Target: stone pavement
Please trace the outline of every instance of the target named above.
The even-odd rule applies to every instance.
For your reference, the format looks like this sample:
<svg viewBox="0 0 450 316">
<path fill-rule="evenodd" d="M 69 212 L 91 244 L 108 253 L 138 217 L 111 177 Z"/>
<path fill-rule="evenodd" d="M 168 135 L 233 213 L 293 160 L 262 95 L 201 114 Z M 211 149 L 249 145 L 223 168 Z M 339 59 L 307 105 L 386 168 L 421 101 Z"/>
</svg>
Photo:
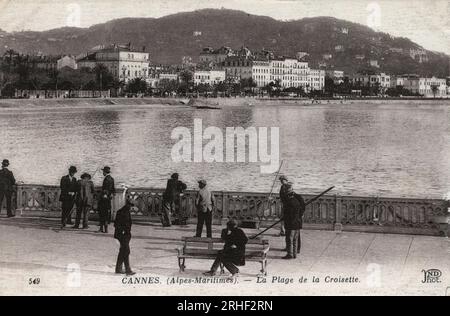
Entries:
<svg viewBox="0 0 450 316">
<path fill-rule="evenodd" d="M 450 295 L 450 246 L 448 238 L 358 233 L 340 233 L 324 231 L 302 231 L 303 245 L 301 258 L 291 261 L 282 260 L 284 243 L 282 238 L 276 236 L 278 230 L 272 230 L 266 236 L 270 241 L 271 247 L 267 278 L 257 278 L 261 266 L 256 263 L 249 263 L 241 269 L 241 275 L 234 284 L 222 284 L 227 278 L 203 278 L 202 273 L 210 268 L 211 262 L 200 260 L 188 260 L 186 273 L 179 273 L 176 248 L 181 246 L 181 236 L 194 236 L 194 226 L 176 227 L 165 229 L 156 224 L 134 224 L 133 231 L 131 262 L 133 268 L 138 274 L 131 279 L 113 274 L 119 244 L 111 236 L 98 233 L 96 224 L 92 222 L 89 231 L 66 230 L 61 231 L 56 220 L 18 218 L 8 219 L 1 217 L 0 222 L 0 295 L 179 295 L 183 296 L 196 295 L 260 295 L 264 296 L 285 295 Z M 437 279 L 429 278 L 427 283 L 423 283 L 425 276 L 423 270 L 438 269 L 443 274 Z M 220 226 L 214 226 L 215 236 L 220 234 Z M 250 237 L 257 230 L 246 230 Z M 185 284 L 194 280 L 199 283 Z"/>
</svg>

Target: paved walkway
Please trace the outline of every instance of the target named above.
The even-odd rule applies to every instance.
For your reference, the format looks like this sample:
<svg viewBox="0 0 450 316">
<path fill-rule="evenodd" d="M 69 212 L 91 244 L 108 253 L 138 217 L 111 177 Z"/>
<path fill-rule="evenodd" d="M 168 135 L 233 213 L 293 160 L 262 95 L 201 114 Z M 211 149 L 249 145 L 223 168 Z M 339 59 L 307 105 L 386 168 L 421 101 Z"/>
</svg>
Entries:
<svg viewBox="0 0 450 316">
<path fill-rule="evenodd" d="M 303 245 L 301 258 L 287 262 L 282 259 L 283 238 L 276 237 L 277 230 L 271 230 L 267 236 L 271 244 L 269 274 L 264 283 L 258 283 L 259 264 L 251 263 L 241 269 L 241 275 L 236 284 L 221 284 L 226 278 L 199 278 L 197 283 L 185 284 L 194 280 L 210 267 L 210 261 L 187 260 L 187 271 L 183 274 L 179 272 L 175 249 L 181 245 L 180 237 L 194 235 L 194 226 L 164 229 L 157 224 L 135 225 L 133 231 L 131 262 L 138 278 L 124 278 L 113 273 L 119 244 L 109 235 L 96 233 L 97 226 L 93 223 L 89 231 L 60 230 L 57 220 L 49 220 L 16 218 L 12 219 L 0 218 L 0 294 L 43 295 L 86 295 L 90 294 L 109 295 L 276 295 L 344 295 L 356 294 L 367 295 L 446 295 L 450 286 L 450 248 L 449 239 L 433 237 L 355 233 L 340 233 L 321 231 L 302 231 Z M 423 270 L 438 269 L 443 273 L 438 283 L 422 283 L 424 276 Z M 221 227 L 215 226 L 214 234 L 219 235 Z M 255 234 L 256 230 L 246 230 L 249 235 Z M 334 284 L 335 278 L 341 278 L 341 282 Z M 146 282 L 151 284 L 136 284 L 136 281 Z M 184 283 L 167 284 L 173 281 Z"/>
</svg>

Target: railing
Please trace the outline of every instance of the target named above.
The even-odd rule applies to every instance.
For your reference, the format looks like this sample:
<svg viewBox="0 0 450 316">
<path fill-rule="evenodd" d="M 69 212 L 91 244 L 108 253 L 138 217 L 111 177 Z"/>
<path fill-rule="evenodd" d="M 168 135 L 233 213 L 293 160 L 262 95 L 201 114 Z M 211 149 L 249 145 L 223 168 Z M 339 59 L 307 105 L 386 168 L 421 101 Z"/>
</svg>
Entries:
<svg viewBox="0 0 450 316">
<path fill-rule="evenodd" d="M 324 196 L 307 207 L 304 217 L 305 229 L 347 230 L 352 231 L 394 233 L 438 235 L 447 230 L 449 214 L 448 212 L 449 204 L 446 200 L 436 200 L 392 198 L 348 197 L 347 196 Z M 273 195 L 269 202 L 269 195 L 265 193 L 231 192 L 213 192 L 216 199 L 215 223 L 220 223 L 232 218 L 242 221 L 252 221 L 264 226 L 278 220 L 281 209 L 281 203 L 278 195 Z M 60 189 L 55 186 L 29 185 L 19 185 L 13 203 L 16 209 L 23 216 L 59 216 L 61 206 L 59 200 Z M 162 211 L 164 190 L 147 188 L 131 188 L 128 192 L 135 202 L 135 206 L 132 210 L 132 215 L 136 220 L 145 221 L 159 221 Z M 186 191 L 179 200 L 179 211 L 192 221 L 196 219 L 195 201 L 196 191 Z M 124 204 L 123 189 L 119 189 L 112 203 L 114 212 Z M 95 201 L 92 213 L 98 208 Z M 306 195 L 305 200 L 314 197 Z M 94 199 L 97 200 L 98 192 Z"/>
</svg>

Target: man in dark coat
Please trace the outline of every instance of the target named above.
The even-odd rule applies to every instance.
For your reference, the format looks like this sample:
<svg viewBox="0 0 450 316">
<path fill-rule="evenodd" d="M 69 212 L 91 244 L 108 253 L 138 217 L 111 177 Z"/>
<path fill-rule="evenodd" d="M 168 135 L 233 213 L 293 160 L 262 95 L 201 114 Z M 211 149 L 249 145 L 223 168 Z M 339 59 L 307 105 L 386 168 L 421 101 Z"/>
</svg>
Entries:
<svg viewBox="0 0 450 316">
<path fill-rule="evenodd" d="M 133 205 L 133 201 L 128 197 L 127 198 L 126 205 L 117 212 L 114 224 L 115 228 L 114 238 L 120 242 L 120 248 L 117 260 L 115 274 L 126 274 L 127 276 L 131 276 L 135 274 L 132 270 L 129 262 L 130 248 L 132 221 L 130 210 Z M 125 271 L 121 268 L 125 265 Z"/>
<path fill-rule="evenodd" d="M 183 221 L 180 210 L 180 195 L 186 190 L 187 186 L 183 182 L 179 180 L 179 173 L 174 173 L 168 181 L 167 184 L 166 189 L 163 195 L 163 208 L 162 223 L 164 227 L 170 227 L 172 224 L 171 213 L 177 214 L 179 224 Z"/>
<path fill-rule="evenodd" d="M 290 182 L 287 186 L 287 198 L 285 202 L 284 209 L 284 221 L 286 233 L 286 239 L 287 255 L 282 259 L 295 259 L 300 251 L 301 240 L 300 235 L 300 231 L 303 225 L 303 215 L 305 211 L 305 203 L 303 197 L 299 195 L 294 192 L 293 187 Z"/>
<path fill-rule="evenodd" d="M 238 266 L 245 266 L 245 258 L 246 244 L 248 243 L 248 239 L 243 230 L 238 227 L 236 221 L 232 220 L 227 223 L 227 228 L 223 230 L 221 238 L 225 241 L 225 245 L 223 250 L 219 253 L 214 263 L 209 272 L 204 273 L 204 275 L 209 276 L 214 276 L 222 263 L 227 270 L 231 273 L 233 277 L 237 276 L 239 272 Z"/>
<path fill-rule="evenodd" d="M 111 167 L 106 166 L 101 170 L 103 171 L 104 179 L 102 187 L 102 192 L 99 201 L 98 210 L 99 208 L 100 228 L 100 232 L 104 233 L 108 233 L 108 224 L 111 219 L 111 212 L 112 204 L 111 202 L 116 193 L 115 188 L 115 183 L 113 178 L 111 175 Z"/>
<path fill-rule="evenodd" d="M 12 212 L 12 197 L 14 190 L 14 186 L 16 183 L 13 173 L 8 169 L 9 165 L 9 160 L 5 159 L 2 163 L 2 168 L 0 171 L 0 213 L 2 207 L 4 198 L 6 197 L 6 201 L 7 217 L 10 218 L 16 216 Z"/>
<path fill-rule="evenodd" d="M 60 202 L 62 202 L 62 214 L 61 223 L 63 228 L 68 224 L 73 224 L 71 221 L 71 213 L 74 206 L 77 195 L 78 190 L 78 186 L 77 179 L 74 177 L 77 172 L 77 168 L 72 165 L 69 169 L 69 174 L 61 178 L 60 187 L 61 191 L 60 198 Z"/>
<path fill-rule="evenodd" d="M 281 205 L 281 209 L 280 218 L 283 218 L 284 215 L 283 210 L 283 205 L 286 203 L 287 199 L 287 191 L 288 179 L 286 176 L 282 175 L 279 179 L 281 183 L 280 194 L 279 192 L 280 199 L 282 203 Z M 280 236 L 285 236 L 284 222 L 282 221 L 281 220 Z"/>
</svg>

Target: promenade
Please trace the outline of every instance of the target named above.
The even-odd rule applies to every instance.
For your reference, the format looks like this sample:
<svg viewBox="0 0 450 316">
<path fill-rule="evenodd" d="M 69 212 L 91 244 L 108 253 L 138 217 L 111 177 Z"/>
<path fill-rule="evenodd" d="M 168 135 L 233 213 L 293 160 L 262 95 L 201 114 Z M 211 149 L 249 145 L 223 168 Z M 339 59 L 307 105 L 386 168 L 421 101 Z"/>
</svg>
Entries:
<svg viewBox="0 0 450 316">
<path fill-rule="evenodd" d="M 96 223 L 91 223 L 90 229 L 85 231 L 67 229 L 61 232 L 58 220 L 22 218 L 7 219 L 2 217 L 0 221 L 0 294 L 41 295 L 197 295 L 258 295 L 263 296 L 282 295 L 446 295 L 450 286 L 450 243 L 448 238 L 436 237 L 321 231 L 302 231 L 303 245 L 301 258 L 291 261 L 282 260 L 284 243 L 283 238 L 277 237 L 278 230 L 270 230 L 265 238 L 270 240 L 271 247 L 268 269 L 269 274 L 264 283 L 258 283 L 259 264 L 249 263 L 241 269 L 241 274 L 236 284 L 220 284 L 225 278 L 210 279 L 201 277 L 203 272 L 208 270 L 212 262 L 201 260 L 187 260 L 187 272 L 179 273 L 176 248 L 181 246 L 181 236 L 194 236 L 194 225 L 164 229 L 156 224 L 134 224 L 131 245 L 131 264 L 137 275 L 131 279 L 113 274 L 119 244 L 112 238 L 113 228 L 108 235 L 97 233 Z M 424 276 L 423 270 L 438 269 L 443 273 L 438 283 L 422 283 Z M 219 235 L 221 227 L 214 225 L 214 236 Z M 245 230 L 250 237 L 257 230 Z M 199 276 L 198 283 L 192 283 Z M 135 284 L 142 281 L 148 284 Z M 173 280 L 176 284 L 167 284 Z"/>
</svg>

